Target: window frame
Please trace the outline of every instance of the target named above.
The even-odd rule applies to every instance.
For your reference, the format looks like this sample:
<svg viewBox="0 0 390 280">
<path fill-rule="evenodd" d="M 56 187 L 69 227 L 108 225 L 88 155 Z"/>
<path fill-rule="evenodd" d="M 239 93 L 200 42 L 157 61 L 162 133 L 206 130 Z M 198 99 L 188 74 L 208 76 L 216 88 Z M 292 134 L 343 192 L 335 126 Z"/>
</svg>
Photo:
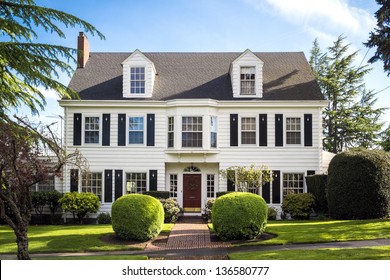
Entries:
<svg viewBox="0 0 390 280">
<path fill-rule="evenodd" d="M 257 117 L 251 116 L 240 116 L 239 128 L 240 130 L 239 135 L 240 139 L 240 145 L 243 146 L 253 146 L 257 145 L 258 128 L 258 124 Z M 243 119 L 254 119 L 254 124 L 250 124 L 253 125 L 254 125 L 254 130 L 243 130 Z M 254 143 L 243 143 L 243 138 L 244 140 L 243 133 L 254 133 Z"/>
<path fill-rule="evenodd" d="M 303 138 L 302 140 L 303 134 L 303 122 L 302 124 L 303 117 L 301 116 L 286 116 L 284 122 L 285 120 L 284 136 L 285 134 L 285 145 L 292 146 L 302 146 L 303 142 Z M 299 119 L 299 123 L 298 121 L 299 126 L 299 130 L 288 128 L 289 125 L 292 126 L 290 125 L 292 124 L 288 124 L 288 120 L 292 120 L 290 119 Z M 296 137 L 291 138 L 291 134 L 294 133 L 299 133 L 299 138 L 294 138 Z M 291 139 L 299 139 L 299 143 L 291 143 Z M 297 123 L 294 123 L 295 127 Z M 289 136 L 290 134 L 290 138 Z"/>
<path fill-rule="evenodd" d="M 179 178 L 177 173 L 171 173 L 173 174 L 169 174 L 169 192 L 170 198 L 178 199 L 178 179 Z M 173 176 L 177 178 L 172 178 Z M 174 185 L 171 183 L 175 183 Z"/>
<path fill-rule="evenodd" d="M 82 127 L 83 141 L 83 145 L 92 145 L 90 146 L 97 145 L 101 145 L 102 131 L 102 115 L 94 114 L 83 114 L 82 119 L 83 120 Z M 98 130 L 96 130 L 86 129 L 87 122 L 86 121 L 87 118 L 98 118 Z M 86 142 L 86 132 L 95 132 L 97 131 L 98 133 L 98 141 L 99 142 L 95 143 Z"/>
<path fill-rule="evenodd" d="M 210 148 L 217 148 L 218 146 L 218 117 L 216 116 L 210 116 Z M 215 135 L 215 145 L 213 145 L 213 135 Z M 213 118 L 214 120 L 214 126 L 213 123 Z"/>
<path fill-rule="evenodd" d="M 239 80 L 240 96 L 245 96 L 249 97 L 258 95 L 257 94 L 256 87 L 256 81 L 257 71 L 256 66 L 252 65 L 241 65 L 239 70 L 240 70 L 239 76 L 240 78 Z M 251 73 L 243 73 L 243 69 L 249 69 L 253 70 L 248 72 L 253 72 Z M 243 87 L 243 83 L 250 83 L 251 87 Z M 247 91 L 249 89 L 253 90 L 253 92 L 249 93 L 243 91 Z"/>
<path fill-rule="evenodd" d="M 214 198 L 216 197 L 216 193 L 215 189 L 216 185 L 216 175 L 214 174 L 206 174 L 206 196 L 209 200 L 209 198 Z M 212 175 L 212 180 L 211 178 Z M 212 186 L 211 184 L 212 182 Z"/>
<path fill-rule="evenodd" d="M 288 194 L 292 194 L 305 193 L 305 172 L 283 172 L 281 180 L 282 182 L 282 195 L 283 197 Z M 287 184 L 291 184 L 294 186 L 290 187 L 286 187 Z M 299 186 L 295 186 L 296 182 Z M 289 176 L 286 179 L 285 176 Z M 295 176 L 299 176 L 296 179 Z"/>
<path fill-rule="evenodd" d="M 132 96 L 144 96 L 146 93 L 146 67 L 144 66 L 130 66 L 129 69 L 129 95 Z M 136 72 L 138 68 L 143 70 L 143 73 L 132 73 L 133 68 Z M 133 82 L 136 83 L 141 83 L 144 85 L 142 86 L 135 86 L 133 87 L 132 84 Z M 143 75 L 143 79 L 138 78 L 137 80 L 136 77 L 138 75 Z M 134 89 L 141 89 L 140 93 L 136 90 L 133 92 L 133 88 L 135 88 Z M 133 74 L 135 79 L 132 79 Z"/>
<path fill-rule="evenodd" d="M 199 148 L 199 149 L 203 148 L 203 132 L 204 128 L 203 123 L 203 116 L 182 116 L 181 119 L 182 120 L 181 125 L 181 147 L 184 148 Z M 189 123 L 187 125 L 192 127 L 193 129 L 195 125 L 197 126 L 201 125 L 201 130 L 184 130 L 184 118 L 191 118 L 192 120 L 196 119 L 200 119 L 200 122 L 194 123 L 195 122 Z M 184 133 L 193 134 L 198 134 L 201 136 L 200 137 L 194 140 L 193 138 L 189 140 L 185 140 L 184 137 Z M 195 141 L 199 142 L 200 140 L 200 145 L 195 145 L 197 146 L 191 145 L 183 145 L 184 141 L 195 142 Z"/>
<path fill-rule="evenodd" d="M 125 193 L 128 194 L 134 193 L 139 194 L 143 194 L 148 191 L 148 172 L 136 171 L 133 171 L 129 172 L 125 172 L 124 181 L 125 179 Z M 131 174 L 136 174 L 137 177 L 134 180 L 136 181 L 130 181 L 131 179 L 127 177 Z M 133 183 L 131 182 L 135 183 L 135 186 L 128 186 L 128 183 Z M 139 181 L 142 185 L 141 186 L 137 186 Z M 129 191 L 130 188 L 134 188 L 134 189 Z M 137 176 L 141 174 L 140 178 Z M 141 190 L 141 192 L 138 191 Z"/>
<path fill-rule="evenodd" d="M 175 126 L 175 118 L 174 116 L 170 116 L 168 117 L 167 128 L 167 147 L 170 148 L 174 148 L 175 146 L 175 130 L 174 132 Z"/>
<path fill-rule="evenodd" d="M 126 123 L 127 127 L 126 142 L 128 146 L 145 146 L 146 144 L 146 124 L 145 119 L 146 121 L 146 116 L 144 115 L 127 115 Z M 132 130 L 132 132 L 140 132 L 142 131 L 142 143 L 130 143 L 130 118 L 141 118 L 143 121 L 143 130 L 136 130 Z"/>
<path fill-rule="evenodd" d="M 99 197 L 99 201 L 102 202 L 103 196 L 103 176 L 102 172 L 96 171 L 98 172 L 93 171 L 91 172 L 83 172 L 81 175 L 81 187 L 80 192 L 87 192 L 92 193 L 98 196 Z M 100 174 L 100 178 L 86 178 L 86 176 L 95 176 Z M 90 183 L 94 181 L 96 185 L 94 185 Z M 86 182 L 89 182 L 89 185 L 85 185 Z M 100 181 L 100 186 L 97 185 Z"/>
</svg>

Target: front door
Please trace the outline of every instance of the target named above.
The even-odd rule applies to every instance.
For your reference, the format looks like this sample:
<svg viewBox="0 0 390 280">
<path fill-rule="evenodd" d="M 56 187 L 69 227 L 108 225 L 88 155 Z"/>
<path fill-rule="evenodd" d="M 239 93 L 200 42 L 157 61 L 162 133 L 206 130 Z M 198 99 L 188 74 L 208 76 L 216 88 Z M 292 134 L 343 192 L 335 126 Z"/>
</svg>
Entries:
<svg viewBox="0 0 390 280">
<path fill-rule="evenodd" d="M 194 211 L 196 212 L 201 210 L 201 174 L 184 174 L 183 177 L 183 207 L 185 211 Z"/>
</svg>

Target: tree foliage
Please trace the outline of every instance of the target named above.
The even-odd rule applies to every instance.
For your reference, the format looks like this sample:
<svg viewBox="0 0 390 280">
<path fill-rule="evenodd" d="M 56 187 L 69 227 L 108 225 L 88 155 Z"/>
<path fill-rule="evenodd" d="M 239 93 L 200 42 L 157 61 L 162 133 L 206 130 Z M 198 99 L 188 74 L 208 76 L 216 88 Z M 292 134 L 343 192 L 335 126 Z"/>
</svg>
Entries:
<svg viewBox="0 0 390 280">
<path fill-rule="evenodd" d="M 381 136 L 381 140 L 380 145 L 385 151 L 390 152 L 390 125 L 382 132 Z"/>
<path fill-rule="evenodd" d="M 37 113 L 44 108 L 45 100 L 42 90 L 54 90 L 62 98 L 77 98 L 77 93 L 57 81 L 60 71 L 70 76 L 73 72 L 71 62 L 75 63 L 74 55 L 77 50 L 57 45 L 39 43 L 38 33 L 34 30 L 39 28 L 65 39 L 65 35 L 58 25 L 62 24 L 66 27 L 81 27 L 86 31 L 104 38 L 101 33 L 88 23 L 72 15 L 53 9 L 37 6 L 33 0 L 0 0 L 0 33 L 2 37 L 0 44 L 0 93 L 0 108 L 16 108 L 22 105 L 27 105 L 33 113 Z"/>
<path fill-rule="evenodd" d="M 369 60 L 370 63 L 373 63 L 379 60 L 383 61 L 384 65 L 383 67 L 388 76 L 390 75 L 390 13 L 390 0 L 376 0 L 377 4 L 381 6 L 375 14 L 377 21 L 377 26 L 374 30 L 370 32 L 368 41 L 364 45 L 370 48 L 376 47 L 376 52 Z"/>
<path fill-rule="evenodd" d="M 77 216 L 79 224 L 82 224 L 85 217 L 88 213 L 96 213 L 100 207 L 99 198 L 95 194 L 87 192 L 77 193 L 79 192 L 72 192 L 64 194 L 59 200 L 59 204 L 65 212 L 71 212 L 75 221 Z"/>
<path fill-rule="evenodd" d="M 373 148 L 378 142 L 378 136 L 383 124 L 379 120 L 385 109 L 381 108 L 374 108 L 376 101 L 375 94 L 371 91 L 366 90 L 364 81 L 364 77 L 370 70 L 366 65 L 356 66 L 355 62 L 358 52 L 349 53 L 349 45 L 344 43 L 345 37 L 339 36 L 332 46 L 328 48 L 328 52 L 323 54 L 316 39 L 311 50 L 310 64 L 315 75 L 322 92 L 329 103 L 324 112 L 323 117 L 323 127 L 325 135 L 324 144 L 324 148 L 329 152 L 337 153 L 349 148 L 358 147 Z"/>
</svg>

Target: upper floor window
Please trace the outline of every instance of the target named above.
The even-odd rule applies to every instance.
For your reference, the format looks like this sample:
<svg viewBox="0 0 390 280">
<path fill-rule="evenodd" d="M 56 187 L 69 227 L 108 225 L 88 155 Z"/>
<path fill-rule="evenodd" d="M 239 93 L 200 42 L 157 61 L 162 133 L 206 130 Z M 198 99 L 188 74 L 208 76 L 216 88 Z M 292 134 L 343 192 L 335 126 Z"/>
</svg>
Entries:
<svg viewBox="0 0 390 280">
<path fill-rule="evenodd" d="M 89 192 L 94 194 L 98 196 L 101 201 L 102 195 L 102 173 L 100 172 L 92 172 L 90 173 L 84 173 L 82 176 L 82 192 Z"/>
<path fill-rule="evenodd" d="M 147 191 L 146 186 L 146 173 L 142 173 L 144 172 L 140 173 L 126 173 L 126 189 L 127 193 L 137 193 L 142 194 L 146 192 Z"/>
<path fill-rule="evenodd" d="M 252 117 L 245 117 L 241 118 L 241 144 L 256 144 L 256 118 Z"/>
<path fill-rule="evenodd" d="M 85 135 L 84 139 L 84 143 L 89 144 L 99 144 L 99 140 L 100 122 L 100 118 L 98 117 L 85 117 L 84 135 Z"/>
<path fill-rule="evenodd" d="M 286 144 L 301 144 L 301 118 L 286 118 Z"/>
<path fill-rule="evenodd" d="M 128 143 L 131 144 L 143 144 L 144 142 L 144 117 L 129 117 L 129 134 Z"/>
<path fill-rule="evenodd" d="M 215 116 L 211 116 L 210 121 L 210 147 L 215 148 L 217 147 L 217 117 Z"/>
<path fill-rule="evenodd" d="M 131 67 L 130 70 L 130 93 L 133 94 L 144 94 L 145 92 L 145 68 L 143 67 Z"/>
<path fill-rule="evenodd" d="M 168 147 L 170 148 L 174 147 L 174 117 L 168 117 Z"/>
<path fill-rule="evenodd" d="M 256 67 L 241 67 L 240 70 L 240 94 L 243 95 L 254 95 L 256 94 L 255 89 L 255 79 Z"/>
<path fill-rule="evenodd" d="M 290 194 L 294 194 L 303 193 L 304 191 L 304 174 L 302 173 L 284 173 L 283 176 L 283 195 Z"/>
<path fill-rule="evenodd" d="M 203 128 L 202 123 L 202 117 L 182 117 L 182 147 L 202 147 L 202 140 L 203 136 L 202 132 Z"/>
</svg>

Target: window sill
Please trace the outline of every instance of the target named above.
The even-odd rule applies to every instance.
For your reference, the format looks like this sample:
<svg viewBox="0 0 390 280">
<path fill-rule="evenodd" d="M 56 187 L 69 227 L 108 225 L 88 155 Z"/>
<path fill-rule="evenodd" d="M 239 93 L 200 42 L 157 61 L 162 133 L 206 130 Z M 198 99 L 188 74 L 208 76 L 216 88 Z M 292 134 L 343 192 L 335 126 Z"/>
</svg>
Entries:
<svg viewBox="0 0 390 280">
<path fill-rule="evenodd" d="M 217 154 L 221 151 L 217 149 L 169 149 L 164 151 L 167 154 Z"/>
</svg>

